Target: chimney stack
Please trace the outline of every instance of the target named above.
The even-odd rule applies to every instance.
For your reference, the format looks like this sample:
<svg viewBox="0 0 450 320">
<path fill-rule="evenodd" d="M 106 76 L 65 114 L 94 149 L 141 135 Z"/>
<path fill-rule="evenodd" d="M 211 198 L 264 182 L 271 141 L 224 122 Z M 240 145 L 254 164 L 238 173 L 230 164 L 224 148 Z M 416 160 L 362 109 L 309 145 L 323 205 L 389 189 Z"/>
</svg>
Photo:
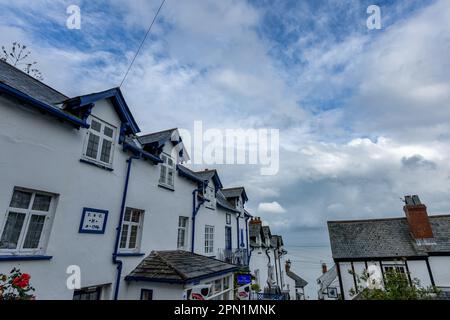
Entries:
<svg viewBox="0 0 450 320">
<path fill-rule="evenodd" d="M 327 271 L 327 264 L 326 263 L 322 263 L 322 272 L 323 274 L 327 273 L 328 269 Z"/>
<path fill-rule="evenodd" d="M 416 240 L 433 238 L 433 234 L 426 207 L 425 205 L 421 203 L 419 198 L 416 194 L 412 196 L 405 196 L 405 206 L 403 207 L 408 223 L 410 230 L 412 234 Z"/>
<path fill-rule="evenodd" d="M 257 224 L 261 225 L 262 223 L 260 218 L 259 217 L 255 217 L 250 220 L 250 224 Z"/>
</svg>

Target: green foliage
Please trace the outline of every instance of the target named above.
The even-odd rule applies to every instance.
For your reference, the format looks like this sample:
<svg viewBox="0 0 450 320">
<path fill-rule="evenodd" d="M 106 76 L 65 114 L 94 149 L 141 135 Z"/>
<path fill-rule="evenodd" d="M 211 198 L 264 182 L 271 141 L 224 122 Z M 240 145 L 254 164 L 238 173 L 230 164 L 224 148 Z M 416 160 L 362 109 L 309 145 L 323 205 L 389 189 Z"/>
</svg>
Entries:
<svg viewBox="0 0 450 320">
<path fill-rule="evenodd" d="M 260 284 L 255 283 L 251 285 L 251 290 L 255 292 L 260 292 L 261 290 L 260 286 L 258 285 Z"/>
<path fill-rule="evenodd" d="M 27 273 L 23 273 L 18 269 L 14 268 L 9 275 L 0 274 L 0 300 L 34 300 L 36 297 L 31 293 L 35 290 L 30 284 L 30 277 Z"/>
<path fill-rule="evenodd" d="M 439 290 L 434 287 L 422 287 L 419 279 L 415 278 L 410 280 L 407 274 L 396 270 L 385 271 L 383 283 L 378 286 L 375 280 L 371 278 L 367 271 L 365 271 L 360 275 L 356 275 L 358 290 L 350 289 L 350 295 L 359 300 L 422 300 L 433 299 L 439 295 Z M 354 272 L 349 271 L 351 275 Z"/>
</svg>

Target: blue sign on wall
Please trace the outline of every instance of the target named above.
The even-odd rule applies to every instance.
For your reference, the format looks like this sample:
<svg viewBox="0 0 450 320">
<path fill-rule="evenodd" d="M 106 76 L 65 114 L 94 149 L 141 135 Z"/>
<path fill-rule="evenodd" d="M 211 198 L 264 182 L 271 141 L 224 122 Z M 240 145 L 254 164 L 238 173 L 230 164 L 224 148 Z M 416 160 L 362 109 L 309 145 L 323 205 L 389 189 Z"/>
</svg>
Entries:
<svg viewBox="0 0 450 320">
<path fill-rule="evenodd" d="M 90 208 L 83 208 L 83 212 L 79 229 L 79 233 L 83 233 L 102 234 L 105 232 L 106 222 L 107 224 L 108 210 L 102 210 Z"/>
<path fill-rule="evenodd" d="M 243 275 L 237 275 L 237 283 L 241 285 L 250 284 L 251 282 L 251 276 L 250 274 L 247 274 Z"/>
</svg>

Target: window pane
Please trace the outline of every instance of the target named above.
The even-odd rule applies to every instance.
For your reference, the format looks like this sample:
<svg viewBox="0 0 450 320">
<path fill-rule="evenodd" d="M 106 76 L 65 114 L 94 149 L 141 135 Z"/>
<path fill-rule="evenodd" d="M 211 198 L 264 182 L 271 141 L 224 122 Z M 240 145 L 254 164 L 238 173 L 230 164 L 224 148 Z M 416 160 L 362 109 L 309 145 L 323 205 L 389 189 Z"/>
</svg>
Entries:
<svg viewBox="0 0 450 320">
<path fill-rule="evenodd" d="M 142 290 L 141 295 L 141 300 L 153 300 L 153 290 Z"/>
<path fill-rule="evenodd" d="M 101 123 L 98 122 L 94 120 L 92 120 L 91 125 L 91 129 L 92 129 L 98 132 L 101 132 Z"/>
<path fill-rule="evenodd" d="M 172 158 L 168 158 L 168 162 L 167 162 L 170 167 L 172 167 L 173 166 L 173 162 Z"/>
<path fill-rule="evenodd" d="M 107 140 L 103 140 L 102 147 L 101 155 L 100 160 L 105 163 L 110 163 L 110 159 L 112 147 L 112 142 Z"/>
<path fill-rule="evenodd" d="M 177 247 L 180 248 L 184 248 L 185 244 L 185 229 L 180 228 L 179 230 L 178 228 L 178 236 Z"/>
<path fill-rule="evenodd" d="M 138 226 L 131 226 L 131 228 L 130 239 L 128 248 L 131 249 L 137 248 L 136 247 L 137 238 L 138 230 Z"/>
<path fill-rule="evenodd" d="M 86 156 L 95 159 L 97 158 L 99 143 L 99 137 L 91 133 L 90 133 L 86 152 Z"/>
<path fill-rule="evenodd" d="M 120 244 L 120 248 L 126 248 L 126 244 L 128 236 L 128 225 L 126 224 L 125 223 L 122 227 L 121 240 Z"/>
<path fill-rule="evenodd" d="M 214 285 L 214 293 L 218 293 L 222 291 L 222 279 L 217 279 L 219 280 L 215 280 Z"/>
<path fill-rule="evenodd" d="M 132 210 L 129 208 L 127 208 L 125 212 L 124 221 L 131 221 L 131 216 Z"/>
<path fill-rule="evenodd" d="M 166 183 L 166 170 L 167 170 L 165 166 L 163 165 L 161 165 L 160 183 Z"/>
<path fill-rule="evenodd" d="M 32 208 L 33 210 L 42 211 L 49 211 L 51 200 L 51 196 L 36 194 L 35 197 Z"/>
<path fill-rule="evenodd" d="M 229 289 L 229 277 L 227 277 L 223 279 L 223 290 L 225 290 Z"/>
<path fill-rule="evenodd" d="M 174 172 L 173 169 L 169 169 L 168 172 L 168 179 L 167 183 L 171 186 L 173 186 L 174 182 L 173 176 Z"/>
<path fill-rule="evenodd" d="M 109 137 L 112 138 L 113 138 L 113 131 L 114 133 L 113 129 L 109 128 L 110 127 L 105 126 L 104 130 L 104 134 Z"/>
<path fill-rule="evenodd" d="M 0 242 L 0 249 L 13 249 L 17 248 L 17 246 L 20 235 L 25 218 L 25 214 L 21 213 L 9 212 L 7 219 Z"/>
<path fill-rule="evenodd" d="M 38 248 L 42 232 L 46 217 L 42 215 L 32 215 L 30 221 L 27 233 L 23 247 L 23 248 L 27 249 L 31 249 Z"/>
<path fill-rule="evenodd" d="M 142 214 L 138 211 L 133 211 L 132 218 L 132 222 L 134 222 L 139 223 L 140 219 L 140 214 Z"/>
<path fill-rule="evenodd" d="M 13 194 L 10 204 L 10 207 L 26 209 L 28 209 L 32 194 L 33 193 L 28 192 L 20 191 L 15 190 Z"/>
</svg>

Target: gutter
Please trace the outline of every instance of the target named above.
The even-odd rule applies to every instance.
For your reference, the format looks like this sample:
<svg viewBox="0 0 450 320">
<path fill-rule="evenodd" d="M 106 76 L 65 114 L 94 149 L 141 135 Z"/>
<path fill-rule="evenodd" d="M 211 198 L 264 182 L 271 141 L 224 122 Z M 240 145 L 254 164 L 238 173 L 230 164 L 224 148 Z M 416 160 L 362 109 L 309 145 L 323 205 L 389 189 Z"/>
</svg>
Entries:
<svg viewBox="0 0 450 320">
<path fill-rule="evenodd" d="M 158 157 L 151 154 L 132 145 L 126 142 L 123 142 L 123 147 L 124 151 L 128 149 L 129 150 L 143 158 L 148 159 L 154 162 L 155 163 L 162 163 L 163 161 Z"/>
<path fill-rule="evenodd" d="M 4 83 L 0 82 L 0 92 L 4 92 L 20 101 L 37 108 L 60 119 L 68 121 L 72 124 L 77 128 L 90 128 L 89 124 L 84 121 L 57 108 L 42 102 L 14 88 Z"/>
<path fill-rule="evenodd" d="M 124 189 L 122 199 L 120 215 L 117 227 L 116 228 L 116 234 L 114 250 L 112 256 L 113 260 L 113 264 L 117 264 L 117 269 L 116 282 L 114 291 L 114 295 L 113 299 L 118 301 L 118 296 L 123 263 L 122 260 L 117 259 L 118 257 L 118 252 L 119 240 L 121 235 L 122 223 L 124 215 L 125 208 L 128 189 L 132 160 L 140 158 L 136 156 L 130 156 L 126 163 L 128 163 Z"/>
</svg>

